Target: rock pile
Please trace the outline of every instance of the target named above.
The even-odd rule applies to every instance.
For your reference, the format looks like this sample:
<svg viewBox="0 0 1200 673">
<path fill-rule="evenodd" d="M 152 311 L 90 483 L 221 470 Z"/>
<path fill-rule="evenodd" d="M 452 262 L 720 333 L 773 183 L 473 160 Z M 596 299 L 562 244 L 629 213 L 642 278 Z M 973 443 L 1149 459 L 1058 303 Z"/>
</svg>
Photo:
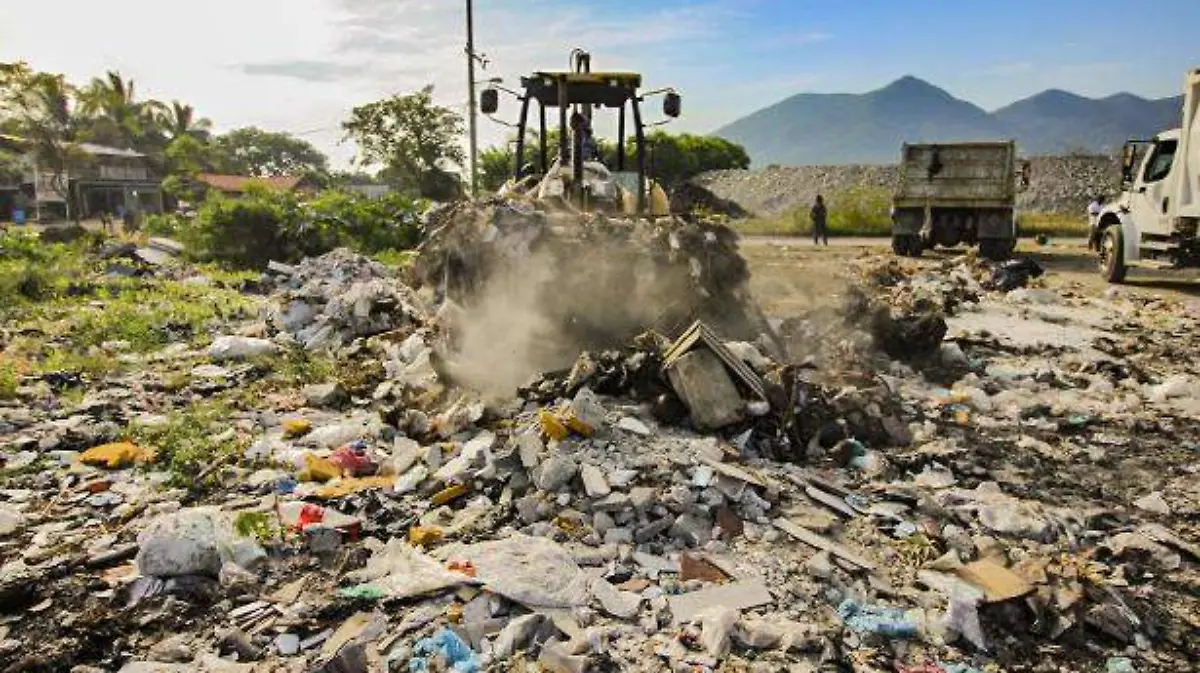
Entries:
<svg viewBox="0 0 1200 673">
<path fill-rule="evenodd" d="M 306 259 L 296 266 L 273 264 L 270 272 L 275 281 L 276 292 L 269 320 L 289 334 L 307 350 L 331 349 L 347 344 L 356 339 L 414 325 L 423 318 L 419 303 L 412 290 L 398 280 L 381 264 L 345 249 L 337 249 L 319 257 Z"/>
<path fill-rule="evenodd" d="M 848 165 L 842 166 L 771 167 L 749 171 L 715 171 L 698 176 L 694 181 L 720 199 L 729 201 L 752 213 L 765 216 L 783 215 L 799 208 L 809 208 L 818 192 L 829 198 L 855 190 L 868 190 L 890 195 L 899 177 L 897 166 Z M 1099 194 L 1115 195 L 1121 178 L 1118 159 L 1104 156 L 1075 155 L 1060 157 L 1031 157 L 1031 181 L 1029 187 L 1018 194 L 1017 206 L 1020 211 L 1081 215 L 1092 198 Z"/>
</svg>

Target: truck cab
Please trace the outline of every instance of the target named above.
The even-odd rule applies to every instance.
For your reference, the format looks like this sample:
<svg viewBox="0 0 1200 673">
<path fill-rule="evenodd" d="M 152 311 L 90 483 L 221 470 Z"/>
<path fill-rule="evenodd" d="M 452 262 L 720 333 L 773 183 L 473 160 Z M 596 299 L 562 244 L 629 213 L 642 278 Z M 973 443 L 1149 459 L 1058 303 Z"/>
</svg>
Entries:
<svg viewBox="0 0 1200 673">
<path fill-rule="evenodd" d="M 1181 269 L 1200 266 L 1200 238 L 1196 229 L 1200 221 L 1200 126 L 1197 122 L 1197 107 L 1200 102 L 1200 68 L 1189 73 L 1186 79 L 1182 127 L 1162 132 L 1148 140 L 1131 140 L 1125 144 L 1122 166 L 1122 191 L 1119 197 L 1103 207 L 1090 234 L 1090 245 L 1100 252 L 1099 269 L 1108 281 L 1118 283 L 1123 281 L 1129 268 Z"/>
</svg>

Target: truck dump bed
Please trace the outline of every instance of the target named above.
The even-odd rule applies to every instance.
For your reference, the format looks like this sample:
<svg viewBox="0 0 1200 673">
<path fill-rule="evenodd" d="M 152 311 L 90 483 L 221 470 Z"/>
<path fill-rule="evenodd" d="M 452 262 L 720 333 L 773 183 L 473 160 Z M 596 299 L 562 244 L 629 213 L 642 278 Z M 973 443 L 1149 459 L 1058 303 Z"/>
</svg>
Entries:
<svg viewBox="0 0 1200 673">
<path fill-rule="evenodd" d="M 896 208 L 922 207 L 1012 208 L 1015 197 L 1015 142 L 1007 141 L 934 144 L 905 144 L 902 149 L 900 180 L 894 199 Z"/>
</svg>

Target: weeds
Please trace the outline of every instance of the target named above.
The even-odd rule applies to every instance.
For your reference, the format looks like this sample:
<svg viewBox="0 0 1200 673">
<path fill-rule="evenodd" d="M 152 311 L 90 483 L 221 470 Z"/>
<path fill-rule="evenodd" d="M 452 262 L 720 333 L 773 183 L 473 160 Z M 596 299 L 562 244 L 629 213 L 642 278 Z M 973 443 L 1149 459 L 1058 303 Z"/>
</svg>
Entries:
<svg viewBox="0 0 1200 673">
<path fill-rule="evenodd" d="M 20 381 L 21 371 L 17 363 L 9 360 L 0 355 L 0 400 L 10 400 L 16 398 Z"/>
<path fill-rule="evenodd" d="M 221 432 L 221 425 L 226 424 L 230 415 L 230 409 L 220 402 L 203 402 L 169 415 L 165 423 L 152 425 L 132 424 L 128 430 L 136 443 L 156 450 L 162 462 L 171 474 L 173 484 L 182 487 L 194 486 L 196 479 L 204 469 L 245 450 L 245 442 L 230 432 Z"/>
<path fill-rule="evenodd" d="M 1083 216 L 1058 213 L 1042 213 L 1030 212 L 1019 215 L 1019 230 L 1022 237 L 1031 238 L 1041 235 L 1067 237 L 1083 237 L 1088 235 L 1089 227 L 1087 219 Z"/>
</svg>

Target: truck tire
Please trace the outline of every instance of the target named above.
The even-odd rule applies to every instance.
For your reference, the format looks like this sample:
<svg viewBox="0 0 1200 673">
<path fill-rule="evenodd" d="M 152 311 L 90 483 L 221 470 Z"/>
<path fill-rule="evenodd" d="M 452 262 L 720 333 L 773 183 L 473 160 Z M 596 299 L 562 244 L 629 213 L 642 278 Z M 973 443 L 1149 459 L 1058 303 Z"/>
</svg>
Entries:
<svg viewBox="0 0 1200 673">
<path fill-rule="evenodd" d="M 979 250 L 980 256 L 991 261 L 1005 261 L 1010 257 L 1011 253 L 1015 246 L 1013 241 L 1006 239 L 982 239 L 979 244 Z"/>
<path fill-rule="evenodd" d="M 919 236 L 898 234 L 892 237 L 892 247 L 894 254 L 901 256 L 907 256 L 916 258 L 921 256 L 923 245 Z"/>
<path fill-rule="evenodd" d="M 1127 270 L 1123 254 L 1123 232 L 1121 226 L 1115 224 L 1109 226 L 1102 232 L 1099 245 L 1100 257 L 1099 267 L 1102 275 L 1108 282 L 1118 284 L 1123 282 L 1126 276 Z"/>
</svg>

